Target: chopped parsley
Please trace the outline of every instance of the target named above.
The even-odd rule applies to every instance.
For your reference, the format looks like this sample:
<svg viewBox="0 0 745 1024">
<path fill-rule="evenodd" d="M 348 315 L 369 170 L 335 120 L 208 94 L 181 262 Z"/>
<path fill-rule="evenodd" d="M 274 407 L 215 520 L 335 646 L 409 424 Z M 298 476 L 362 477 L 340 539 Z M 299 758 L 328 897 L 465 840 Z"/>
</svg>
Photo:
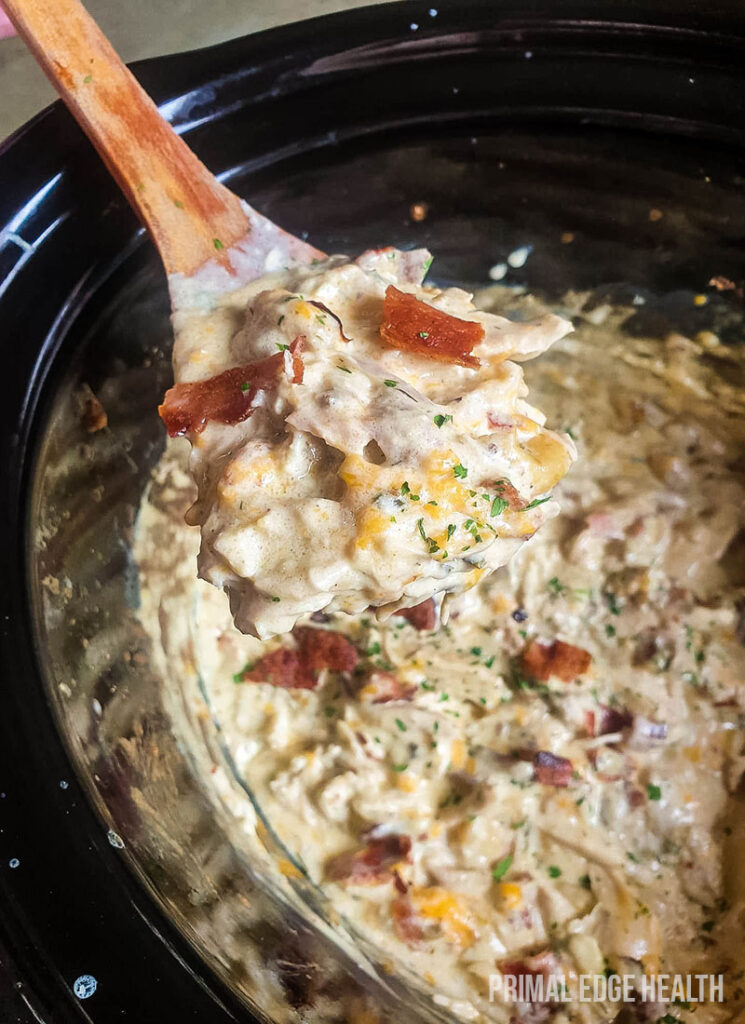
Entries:
<svg viewBox="0 0 745 1024">
<path fill-rule="evenodd" d="M 532 509 L 550 500 L 551 500 L 551 495 L 546 496 L 546 497 L 538 499 L 534 499 L 524 507 L 523 511 Z"/>
<path fill-rule="evenodd" d="M 289 345 L 281 343 L 276 343 L 276 346 L 279 351 L 288 351 L 289 349 Z M 280 323 L 281 321 L 284 318 L 280 318 Z"/>
<path fill-rule="evenodd" d="M 501 881 L 507 873 L 512 865 L 514 860 L 514 856 L 510 854 L 503 858 L 502 858 L 492 870 L 492 876 L 495 881 Z"/>
<path fill-rule="evenodd" d="M 436 426 L 440 428 L 448 422 L 452 422 L 454 416 L 450 415 L 438 414 L 434 416 L 433 420 Z"/>
<path fill-rule="evenodd" d="M 213 238 L 213 244 L 215 249 L 219 251 L 224 249 L 224 246 L 222 242 L 219 238 Z"/>
<path fill-rule="evenodd" d="M 547 868 L 549 877 L 555 879 L 560 877 L 562 873 L 561 869 L 555 865 L 551 865 Z"/>
<path fill-rule="evenodd" d="M 245 393 L 246 392 L 250 389 L 250 384 L 248 381 L 244 381 L 246 382 L 241 383 L 240 388 L 241 391 Z"/>
<path fill-rule="evenodd" d="M 619 604 L 615 593 L 611 591 L 604 591 L 603 596 L 607 602 L 608 608 L 611 614 L 617 616 L 621 614 L 622 608 Z"/>
<path fill-rule="evenodd" d="M 605 628 L 605 632 L 607 637 L 612 638 L 616 636 L 616 628 L 611 624 L 606 624 Z"/>
<path fill-rule="evenodd" d="M 408 767 L 408 763 L 401 764 L 395 764 L 391 766 L 392 771 L 399 773 L 406 771 Z"/>
<path fill-rule="evenodd" d="M 439 544 L 432 538 L 427 535 L 424 529 L 423 518 L 417 520 L 417 528 L 420 535 L 427 545 L 429 553 L 433 554 L 440 550 Z"/>
<path fill-rule="evenodd" d="M 403 721 L 399 718 L 395 718 L 395 723 L 397 727 L 401 732 L 407 732 L 407 727 Z"/>
<path fill-rule="evenodd" d="M 389 388 L 393 388 L 397 387 L 397 382 L 393 380 L 387 379 L 385 380 L 384 381 L 384 385 Z"/>
<path fill-rule="evenodd" d="M 453 470 L 454 476 L 459 479 L 465 479 L 468 474 L 467 468 L 462 465 L 463 464 L 459 464 L 455 466 L 454 465 Z"/>
<path fill-rule="evenodd" d="M 662 794 L 661 787 L 658 785 L 649 783 L 647 786 L 647 794 L 650 801 L 660 801 Z"/>
<path fill-rule="evenodd" d="M 568 588 L 555 576 L 548 581 L 547 588 L 552 594 L 557 596 L 565 592 Z"/>
<path fill-rule="evenodd" d="M 509 507 L 509 502 L 501 496 L 496 496 L 491 505 L 490 516 L 493 517 L 499 516 L 505 509 Z"/>
<path fill-rule="evenodd" d="M 277 596 L 273 596 L 271 599 L 273 603 L 279 603 L 281 599 Z"/>
<path fill-rule="evenodd" d="M 418 331 L 418 336 L 423 339 L 427 339 L 429 336 L 429 332 L 425 331 Z"/>
</svg>

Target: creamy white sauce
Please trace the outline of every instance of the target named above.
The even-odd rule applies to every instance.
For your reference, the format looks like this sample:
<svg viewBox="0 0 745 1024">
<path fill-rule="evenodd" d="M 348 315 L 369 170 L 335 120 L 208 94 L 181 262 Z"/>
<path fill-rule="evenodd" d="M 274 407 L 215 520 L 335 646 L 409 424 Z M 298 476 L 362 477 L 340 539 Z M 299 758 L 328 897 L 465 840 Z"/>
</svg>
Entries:
<svg viewBox="0 0 745 1024">
<path fill-rule="evenodd" d="M 316 690 L 288 690 L 242 679 L 244 667 L 291 640 L 261 642 L 235 630 L 220 592 L 192 578 L 199 533 L 183 525 L 181 514 L 194 495 L 185 470 L 185 442 L 171 443 L 140 513 L 136 554 L 141 568 L 143 624 L 185 680 L 200 677 L 237 770 L 253 792 L 295 867 L 323 886 L 342 915 L 401 969 L 410 969 L 438 1002 L 465 1019 L 541 1021 L 545 1008 L 488 1002 L 489 978 L 503 965 L 539 954 L 568 980 L 571 998 L 554 1020 L 610 1021 L 620 1006 L 575 1001 L 578 973 L 725 973 L 725 1003 L 700 1006 L 691 1018 L 679 1007 L 648 1008 L 652 1020 L 668 1011 L 701 1024 L 738 1020 L 745 851 L 741 782 L 745 759 L 745 653 L 742 617 L 745 577 L 743 566 L 745 399 L 734 383 L 744 367 L 741 354 L 705 339 L 637 339 L 622 335 L 623 309 L 557 343 L 529 372 L 531 392 L 551 421 L 577 437 L 581 458 L 556 491 L 562 510 L 507 565 L 453 602 L 448 626 L 423 635 L 402 619 L 338 615 L 316 628 L 343 631 L 360 651 L 362 672 L 349 680 L 324 672 Z M 329 879 L 329 866 L 339 854 L 364 848 L 370 829 L 410 837 L 411 853 L 396 868 L 422 937 L 409 942 L 394 925 L 400 893 L 390 872 L 380 884 L 362 886 Z M 534 638 L 569 642 L 589 652 L 592 666 L 575 680 L 532 681 L 521 668 L 521 656 Z M 532 761 L 537 750 L 570 759 L 573 774 L 565 788 L 540 783 Z M 375 672 L 389 672 L 413 691 L 413 700 L 376 704 Z M 222 796 L 240 817 L 247 800 L 237 786 Z M 604 714 L 614 731 L 598 735 Z"/>
<path fill-rule="evenodd" d="M 188 521 L 201 527 L 199 575 L 228 593 L 235 622 L 240 630 L 264 638 L 290 630 L 300 616 L 316 611 L 359 613 L 372 605 L 384 615 L 430 597 L 456 594 L 507 562 L 520 545 L 559 510 L 549 494 L 575 457 L 572 439 L 544 428 L 545 416 L 527 402 L 521 362 L 536 356 L 572 328 L 565 320 L 546 312 L 530 322 L 515 322 L 474 309 L 467 292 L 420 287 L 429 254 L 391 250 L 369 252 L 353 263 L 339 256 L 313 265 L 286 269 L 228 293 L 197 292 L 175 316 L 175 380 L 188 385 L 284 351 L 286 373 L 279 372 L 277 386 L 257 392 L 251 417 L 233 425 L 212 421 L 192 437 L 190 467 L 199 492 Z M 455 365 L 384 345 L 380 339 L 384 294 L 391 283 L 457 318 L 481 324 L 485 335 L 473 351 L 480 367 Z M 302 382 L 295 381 L 290 346 L 301 344 Z"/>
</svg>

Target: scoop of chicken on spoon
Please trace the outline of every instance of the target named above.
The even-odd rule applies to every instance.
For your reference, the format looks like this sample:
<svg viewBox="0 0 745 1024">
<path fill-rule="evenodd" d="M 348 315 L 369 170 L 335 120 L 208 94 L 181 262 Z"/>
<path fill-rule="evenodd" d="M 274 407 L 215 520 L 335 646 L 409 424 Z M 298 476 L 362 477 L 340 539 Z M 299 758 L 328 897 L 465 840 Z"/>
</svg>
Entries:
<svg viewBox="0 0 745 1024">
<path fill-rule="evenodd" d="M 354 260 L 327 256 L 277 227 L 220 184 L 169 127 L 77 0 L 4 0 L 9 14 L 148 227 L 168 273 L 175 339 L 173 361 L 175 382 L 158 410 L 170 434 L 188 437 L 198 497 L 187 518 L 202 529 L 199 575 L 227 592 L 237 627 L 262 638 L 290 630 L 301 616 L 323 610 L 357 613 L 370 606 L 382 614 L 460 592 L 500 566 L 558 509 L 549 494 L 575 458 L 571 439 L 545 429 L 543 415 L 528 404 L 520 362 L 539 354 L 572 328 L 556 315 L 522 324 L 476 310 L 466 292 L 423 285 L 431 260 L 427 251 L 371 250 Z"/>
</svg>

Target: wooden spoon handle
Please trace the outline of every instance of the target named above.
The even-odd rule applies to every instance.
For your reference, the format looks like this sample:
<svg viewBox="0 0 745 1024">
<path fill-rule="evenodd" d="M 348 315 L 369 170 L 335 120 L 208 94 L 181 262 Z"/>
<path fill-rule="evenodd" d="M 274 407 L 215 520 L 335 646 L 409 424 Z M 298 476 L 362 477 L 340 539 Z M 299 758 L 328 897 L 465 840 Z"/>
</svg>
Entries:
<svg viewBox="0 0 745 1024">
<path fill-rule="evenodd" d="M 168 273 L 191 274 L 209 259 L 224 260 L 226 251 L 250 231 L 249 216 L 238 197 L 219 183 L 167 123 L 78 0 L 3 0 L 3 5 L 16 28 L 92 142 L 153 237 Z"/>
</svg>

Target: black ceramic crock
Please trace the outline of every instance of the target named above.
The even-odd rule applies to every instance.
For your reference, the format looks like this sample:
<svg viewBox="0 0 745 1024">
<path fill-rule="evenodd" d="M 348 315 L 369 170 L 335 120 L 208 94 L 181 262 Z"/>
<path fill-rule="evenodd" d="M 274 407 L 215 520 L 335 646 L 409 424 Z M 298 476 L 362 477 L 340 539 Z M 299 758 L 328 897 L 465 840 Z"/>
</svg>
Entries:
<svg viewBox="0 0 745 1024">
<path fill-rule="evenodd" d="M 271 218 L 329 251 L 354 252 L 379 244 L 428 245 L 436 252 L 435 279 L 475 286 L 488 284 L 488 269 L 518 245 L 534 245 L 534 256 L 506 280 L 553 298 L 569 287 L 645 291 L 644 330 L 654 330 L 655 316 L 675 320 L 684 304 L 686 332 L 716 324 L 732 338 L 742 331 L 741 290 L 719 294 L 707 284 L 717 274 L 742 285 L 745 226 L 745 27 L 734 5 L 637 2 L 433 1 L 381 5 L 286 27 L 202 51 L 144 62 L 134 72 L 208 166 Z M 47 646 L 63 642 L 37 629 L 33 544 L 40 453 L 69 440 L 53 418 L 61 390 L 83 381 L 96 388 L 130 373 L 129 412 L 157 432 L 154 403 L 168 380 L 167 295 L 154 252 L 102 165 L 65 110 L 56 103 L 0 148 L 0 676 L 0 996 L 3 1020 L 135 1022 L 251 1020 L 250 1012 L 226 977 L 218 975 L 167 913 L 168 879 L 140 875 L 107 838 L 106 807 L 116 819 L 116 781 L 85 770 L 51 698 Z M 158 454 L 148 448 L 127 486 L 137 488 Z M 73 985 L 84 974 L 98 979 L 96 994 L 82 1000 Z M 102 541 L 105 571 L 113 576 L 128 569 Z M 700 309 L 678 302 L 695 291 L 711 297 Z M 412 203 L 428 203 L 429 217 L 419 223 L 409 216 Z M 96 485 L 82 473 L 77 485 L 85 495 Z"/>
</svg>

